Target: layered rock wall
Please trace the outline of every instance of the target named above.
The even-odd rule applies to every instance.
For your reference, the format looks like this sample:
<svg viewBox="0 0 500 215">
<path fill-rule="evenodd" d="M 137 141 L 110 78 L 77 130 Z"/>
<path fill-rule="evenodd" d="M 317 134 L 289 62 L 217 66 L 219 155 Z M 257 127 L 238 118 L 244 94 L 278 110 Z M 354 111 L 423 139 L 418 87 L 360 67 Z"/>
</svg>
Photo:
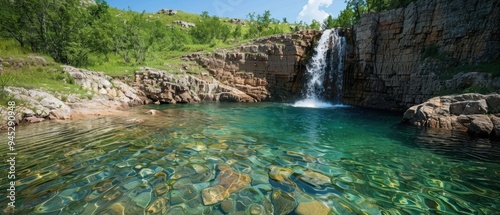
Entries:
<svg viewBox="0 0 500 215">
<path fill-rule="evenodd" d="M 134 83 L 130 84 L 142 92 L 150 99 L 156 102 L 169 104 L 184 103 L 207 102 L 227 101 L 232 102 L 255 102 L 256 100 L 247 94 L 237 89 L 221 83 L 213 77 L 212 77 L 207 74 L 201 74 L 197 76 L 186 74 L 172 74 L 165 71 L 151 68 L 142 68 L 141 70 L 136 72 Z"/>
<path fill-rule="evenodd" d="M 477 74 L 478 71 L 469 71 L 473 73 L 460 73 L 447 82 L 440 73 L 443 67 L 495 61 L 500 59 L 500 2 L 496 0 L 420 0 L 412 3 L 405 8 L 392 10 L 376 14 L 367 14 L 362 17 L 360 23 L 354 26 L 351 41 L 350 53 L 347 60 L 347 70 L 344 83 L 344 102 L 350 104 L 361 106 L 395 110 L 404 110 L 413 105 L 421 103 L 444 90 L 463 89 L 467 87 L 475 87 L 474 83 L 478 82 L 489 88 L 500 89 L 500 78 L 496 78 L 488 74 Z"/>
<path fill-rule="evenodd" d="M 234 49 L 228 50 L 218 50 L 212 54 L 197 53 L 186 56 L 184 59 L 195 61 L 209 71 L 211 75 L 224 84 L 242 91 L 252 97 L 257 101 L 290 101 L 300 95 L 303 82 L 303 74 L 305 67 L 307 56 L 311 54 L 315 42 L 322 32 L 310 30 L 298 32 L 291 35 L 284 35 L 272 36 L 258 39 L 249 44 L 243 45 Z"/>
</svg>

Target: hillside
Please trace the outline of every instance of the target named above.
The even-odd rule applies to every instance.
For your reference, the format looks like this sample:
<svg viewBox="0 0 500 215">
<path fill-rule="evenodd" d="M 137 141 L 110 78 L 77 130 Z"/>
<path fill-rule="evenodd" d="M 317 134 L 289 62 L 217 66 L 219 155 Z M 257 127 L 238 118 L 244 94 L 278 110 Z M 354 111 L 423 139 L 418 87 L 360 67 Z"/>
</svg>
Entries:
<svg viewBox="0 0 500 215">
<path fill-rule="evenodd" d="M 181 57 L 195 52 L 210 53 L 216 50 L 236 47 L 249 42 L 256 38 L 275 33 L 292 33 L 291 24 L 282 24 L 271 21 L 269 13 L 263 21 L 260 15 L 252 22 L 245 20 L 232 20 L 228 18 L 211 17 L 206 14 L 200 15 L 177 11 L 172 15 L 157 13 L 142 13 L 121 10 L 105 6 L 95 10 L 103 10 L 99 13 L 102 20 L 92 20 L 92 26 L 82 26 L 76 33 L 92 38 L 80 38 L 70 43 L 82 43 L 74 47 L 69 47 L 70 53 L 83 52 L 85 63 L 76 63 L 79 67 L 95 71 L 100 71 L 113 77 L 124 76 L 130 76 L 142 67 L 150 67 L 164 70 L 172 74 L 185 73 L 196 74 L 207 71 L 194 62 L 181 60 Z M 60 100 L 65 100 L 70 96 L 75 96 L 79 98 L 92 98 L 93 93 L 82 89 L 69 74 L 60 67 L 66 64 L 72 65 L 74 61 L 65 62 L 53 57 L 50 50 L 39 49 L 34 52 L 34 47 L 21 46 L 20 42 L 4 36 L 0 38 L 0 84 L 2 88 L 9 87 L 21 87 L 29 89 L 39 89 L 56 94 Z M 176 20 L 210 28 L 214 25 L 219 28 L 226 28 L 228 35 L 220 35 L 224 38 L 213 38 L 200 43 L 192 32 L 196 27 L 189 28 L 176 24 Z M 3 105 L 13 98 L 2 90 L 0 101 Z M 254 35 L 248 33 L 255 30 L 258 25 L 265 25 L 262 31 Z M 55 22 L 65 23 L 66 20 L 61 20 L 53 17 Z M 138 56 L 138 48 L 143 50 L 142 56 Z M 18 29 L 22 33 L 27 29 Z M 101 39 L 93 42 L 93 38 Z M 65 43 L 64 41 L 49 41 Z M 8 25 L 8 21 L 1 24 Z M 73 21 L 66 24 L 75 24 Z M 63 50 L 68 47 L 59 47 Z M 96 51 L 87 51 L 94 48 Z M 237 30 L 240 34 L 234 34 Z"/>
</svg>

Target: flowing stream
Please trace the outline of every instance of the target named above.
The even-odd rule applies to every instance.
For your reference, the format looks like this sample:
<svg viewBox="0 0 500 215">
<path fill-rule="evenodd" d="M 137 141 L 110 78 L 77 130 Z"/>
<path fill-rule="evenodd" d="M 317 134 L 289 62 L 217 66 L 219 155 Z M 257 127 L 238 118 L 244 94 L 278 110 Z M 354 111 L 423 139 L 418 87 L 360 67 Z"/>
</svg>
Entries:
<svg viewBox="0 0 500 215">
<path fill-rule="evenodd" d="M 343 86 L 344 57 L 346 53 L 346 41 L 345 37 L 341 36 L 338 29 L 330 29 L 324 31 L 315 48 L 314 52 L 315 52 L 307 66 L 307 81 L 305 85 L 305 99 L 296 102 L 293 106 L 298 107 L 321 108 L 327 108 L 341 105 L 342 92 Z M 324 99 L 332 93 L 335 94 L 334 101 L 336 105 L 334 105 Z"/>
<path fill-rule="evenodd" d="M 500 145 L 486 140 L 477 140 L 461 133 L 430 131 L 399 125 L 400 114 L 349 107 L 337 108 L 297 108 L 283 104 L 267 103 L 245 104 L 221 103 L 156 106 L 145 106 L 130 110 L 127 116 L 94 118 L 56 123 L 50 122 L 18 127 L 16 141 L 18 155 L 16 159 L 16 214 L 244 214 L 294 214 L 321 209 L 332 214 L 500 214 Z M 7 176 L 0 178 L 0 214 L 8 214 L 6 192 L 9 186 Z M 227 187 L 228 194 L 219 193 L 221 200 L 207 199 L 205 191 Z M 1 162 L 0 172 L 6 176 L 10 165 Z M 0 147 L 1 160 L 6 160 L 7 147 Z M 159 113 L 153 116 L 145 113 L 150 109 L 157 109 Z M 7 140 L 7 132 L 1 132 L 0 138 Z"/>
</svg>

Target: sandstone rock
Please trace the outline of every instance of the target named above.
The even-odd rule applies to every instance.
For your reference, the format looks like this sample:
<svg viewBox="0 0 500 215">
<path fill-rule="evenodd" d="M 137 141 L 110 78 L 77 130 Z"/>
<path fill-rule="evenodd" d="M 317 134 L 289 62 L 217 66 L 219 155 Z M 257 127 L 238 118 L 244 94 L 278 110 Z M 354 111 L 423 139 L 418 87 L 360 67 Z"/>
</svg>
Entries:
<svg viewBox="0 0 500 215">
<path fill-rule="evenodd" d="M 473 121 L 471 121 L 468 132 L 476 136 L 488 138 L 493 130 L 493 124 L 489 117 L 485 115 L 474 115 L 470 116 L 471 120 Z"/>
<path fill-rule="evenodd" d="M 477 114 L 484 114 L 488 113 L 488 106 L 485 100 L 481 100 L 477 101 L 467 102 L 462 114 L 468 115 Z"/>
<path fill-rule="evenodd" d="M 293 197 L 287 193 L 278 189 L 279 190 L 274 190 L 271 195 L 271 201 L 273 205 L 275 210 L 274 211 L 275 214 L 280 214 L 285 215 L 283 214 L 288 214 L 294 210 L 297 205 L 297 203 Z"/>
<path fill-rule="evenodd" d="M 30 117 L 26 117 L 28 118 L 24 118 L 30 123 L 37 123 L 41 122 L 45 120 L 44 118 Z"/>
<path fill-rule="evenodd" d="M 330 213 L 331 209 L 326 206 L 322 203 L 317 201 L 312 201 L 314 202 L 303 202 L 299 203 L 295 211 L 298 215 L 327 215 Z"/>
<path fill-rule="evenodd" d="M 314 186 L 321 186 L 331 184 L 331 180 L 330 177 L 320 173 L 308 170 L 309 171 L 305 171 L 300 177 L 299 175 L 299 179 Z"/>
<path fill-rule="evenodd" d="M 59 119 L 64 120 L 71 119 L 72 115 L 72 110 L 70 109 L 58 109 L 54 110 L 51 110 L 50 112 L 50 116 L 48 116 L 52 119 Z"/>
<path fill-rule="evenodd" d="M 246 44 L 232 50 L 220 50 L 213 54 L 195 54 L 184 56 L 184 59 L 188 59 L 195 62 L 206 69 L 219 81 L 226 86 L 237 89 L 249 97 L 241 99 L 238 94 L 225 94 L 229 92 L 223 92 L 217 96 L 222 101 L 245 102 L 276 100 L 274 101 L 289 101 L 299 96 L 301 92 L 302 79 L 296 77 L 303 77 L 304 67 L 301 67 L 302 62 L 302 58 L 307 52 L 312 50 L 312 39 L 321 33 L 318 31 L 301 31 L 291 35 L 279 35 L 262 38 L 256 40 L 251 44 Z M 203 98 L 208 98 L 204 94 Z"/>
<path fill-rule="evenodd" d="M 491 94 L 486 97 L 486 102 L 488 106 L 489 110 L 489 113 L 500 113 L 500 94 Z"/>
<path fill-rule="evenodd" d="M 403 116 L 403 122 L 419 126 L 423 126 L 433 128 L 438 128 L 450 130 L 455 130 L 468 131 L 469 133 L 478 137 L 488 137 L 493 136 L 496 132 L 492 132 L 494 128 L 494 124 L 486 114 L 496 107 L 490 108 L 496 105 L 497 100 L 500 96 L 499 94 L 491 94 L 486 96 L 479 94 L 463 94 L 460 95 L 437 97 L 430 99 L 430 100 L 419 105 L 414 106 L 407 110 Z"/>
<path fill-rule="evenodd" d="M 279 182 L 288 184 L 293 183 L 289 178 L 293 173 L 293 170 L 292 170 L 288 168 L 283 168 L 276 166 L 270 166 L 269 169 L 269 176 L 270 178 Z"/>
<path fill-rule="evenodd" d="M 500 139 L 500 117 L 495 116 L 491 116 L 491 118 L 490 118 L 493 125 L 493 132 L 492 130 L 491 136 L 496 139 Z"/>
<path fill-rule="evenodd" d="M 234 204 L 232 199 L 226 199 L 228 200 L 224 200 L 221 204 L 221 209 L 227 214 L 229 214 L 232 210 Z"/>
<path fill-rule="evenodd" d="M 228 198 L 230 194 L 231 194 L 245 187 L 250 184 L 251 180 L 250 176 L 245 174 L 239 173 L 226 164 L 219 164 L 217 168 L 221 171 L 217 177 L 219 183 L 211 187 L 202 190 L 202 196 L 204 205 L 212 205 L 220 202 Z"/>
<path fill-rule="evenodd" d="M 61 109 L 68 110 L 70 109 L 65 103 L 56 98 L 52 95 L 48 93 L 35 90 L 29 90 L 28 93 L 29 96 L 38 100 L 40 100 L 39 103 L 43 106 L 51 110 L 57 109 Z"/>
<path fill-rule="evenodd" d="M 146 114 L 155 115 L 159 112 L 156 110 L 150 110 L 146 112 L 148 113 Z"/>
</svg>

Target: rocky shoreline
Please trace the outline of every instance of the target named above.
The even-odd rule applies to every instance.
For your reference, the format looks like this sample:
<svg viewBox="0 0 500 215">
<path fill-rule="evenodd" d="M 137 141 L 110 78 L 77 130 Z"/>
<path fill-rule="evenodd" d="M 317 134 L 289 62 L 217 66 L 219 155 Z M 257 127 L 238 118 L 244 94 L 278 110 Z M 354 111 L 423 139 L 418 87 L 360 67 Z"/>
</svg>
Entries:
<svg viewBox="0 0 500 215">
<path fill-rule="evenodd" d="M 137 71 L 133 78 L 127 77 L 113 78 L 102 73 L 68 66 L 63 66 L 65 72 L 71 75 L 79 86 L 92 93 L 91 98 L 82 98 L 76 95 L 63 95 L 59 93 L 51 93 L 36 89 L 27 89 L 16 87 L 9 87 L 5 90 L 24 103 L 17 106 L 16 115 L 16 123 L 37 123 L 46 120 L 73 120 L 96 116 L 120 116 L 127 115 L 126 108 L 154 103 L 159 104 L 194 103 L 203 102 L 257 102 L 261 100 L 240 90 L 222 83 L 208 73 L 202 73 L 198 75 L 184 74 L 172 74 L 167 71 L 144 67 Z M 464 131 L 476 137 L 496 139 L 500 139 L 500 94 L 494 93 L 489 95 L 473 94 L 468 94 L 434 97 L 423 103 L 409 108 L 404 114 L 402 121 L 404 123 L 427 128 Z M 0 106 L 0 114 L 3 119 L 7 119 L 7 109 Z M 5 130 L 7 121 L 3 121 L 0 127 Z"/>
<path fill-rule="evenodd" d="M 500 94 L 496 93 L 486 95 L 470 93 L 472 94 L 467 94 L 446 96 L 434 97 L 423 103 L 410 108 L 404 113 L 403 122 L 409 124 L 422 127 L 452 130 L 458 130 L 466 132 L 476 137 L 496 139 L 500 139 Z"/>
<path fill-rule="evenodd" d="M 89 93 L 83 97 L 75 94 L 65 95 L 57 92 L 53 93 L 38 89 L 28 89 L 17 87 L 8 87 L 4 90 L 20 102 L 16 106 L 16 124 L 26 123 L 37 123 L 46 120 L 62 120 L 79 119 L 94 116 L 118 116 L 127 114 L 124 110 L 131 107 L 153 103 L 160 104 L 190 103 L 201 102 L 216 102 L 220 101 L 237 102 L 256 102 L 252 97 L 234 88 L 222 84 L 213 78 L 203 74 L 199 77 L 185 74 L 174 75 L 162 70 L 150 68 L 143 68 L 135 73 L 135 79 L 123 78 L 113 78 L 102 73 L 68 66 L 63 66 L 65 72 L 69 73 L 76 83 Z M 7 119 L 7 109 L 0 106 L 0 118 Z M 0 128 L 5 129 L 8 121 L 3 121 Z"/>
</svg>

